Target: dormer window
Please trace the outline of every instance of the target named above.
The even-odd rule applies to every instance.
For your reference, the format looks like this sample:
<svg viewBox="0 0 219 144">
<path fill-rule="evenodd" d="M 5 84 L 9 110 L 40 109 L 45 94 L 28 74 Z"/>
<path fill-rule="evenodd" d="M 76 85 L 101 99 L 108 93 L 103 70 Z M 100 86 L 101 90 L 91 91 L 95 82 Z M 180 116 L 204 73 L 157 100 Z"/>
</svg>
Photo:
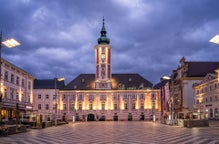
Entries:
<svg viewBox="0 0 219 144">
<path fill-rule="evenodd" d="M 131 77 L 130 79 L 129 77 L 128 82 L 131 83 L 132 79 Z"/>
<path fill-rule="evenodd" d="M 85 79 L 83 78 L 82 77 L 81 83 L 85 83 Z"/>
</svg>

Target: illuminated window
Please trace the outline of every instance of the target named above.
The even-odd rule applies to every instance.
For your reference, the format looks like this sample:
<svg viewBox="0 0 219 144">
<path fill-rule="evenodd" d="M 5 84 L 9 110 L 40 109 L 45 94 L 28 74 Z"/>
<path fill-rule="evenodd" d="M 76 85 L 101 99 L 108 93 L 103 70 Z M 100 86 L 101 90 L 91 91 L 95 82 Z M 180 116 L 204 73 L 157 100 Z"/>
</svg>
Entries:
<svg viewBox="0 0 219 144">
<path fill-rule="evenodd" d="M 116 102 L 114 105 L 114 110 L 117 110 L 118 108 Z"/>
<path fill-rule="evenodd" d="M 89 110 L 93 110 L 93 104 L 91 103 L 89 103 Z"/>
<path fill-rule="evenodd" d="M 105 110 L 105 103 L 102 103 L 101 107 L 102 105 L 102 110 Z"/>
<path fill-rule="evenodd" d="M 124 103 L 124 109 L 127 110 L 128 110 L 128 106 L 127 103 Z"/>
<path fill-rule="evenodd" d="M 67 108 L 67 106 L 64 102 L 63 106 L 63 110 L 66 110 Z"/>
<path fill-rule="evenodd" d="M 142 111 L 144 108 L 144 102 L 141 102 L 140 107 Z"/>
<path fill-rule="evenodd" d="M 79 110 L 82 110 L 82 103 L 79 103 Z"/>
<path fill-rule="evenodd" d="M 75 108 L 75 103 L 71 103 L 71 109 L 74 110 Z"/>
</svg>

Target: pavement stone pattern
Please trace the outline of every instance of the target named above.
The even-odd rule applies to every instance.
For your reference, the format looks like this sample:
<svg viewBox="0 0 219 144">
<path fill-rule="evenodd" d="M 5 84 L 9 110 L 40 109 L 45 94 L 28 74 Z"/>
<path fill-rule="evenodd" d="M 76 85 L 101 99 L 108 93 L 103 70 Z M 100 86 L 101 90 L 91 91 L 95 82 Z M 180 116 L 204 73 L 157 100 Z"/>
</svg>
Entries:
<svg viewBox="0 0 219 144">
<path fill-rule="evenodd" d="M 118 122 L 108 121 L 103 122 L 81 122 L 71 123 L 55 127 L 51 127 L 43 129 L 30 129 L 28 132 L 11 135 L 3 137 L 0 137 L 0 144 L 93 144 L 91 143 L 98 144 L 219 144 L 219 126 L 212 127 L 190 128 L 183 128 L 176 126 L 163 125 L 163 124 L 151 122 L 131 121 L 132 122 L 127 121 L 123 122 L 119 121 Z"/>
</svg>

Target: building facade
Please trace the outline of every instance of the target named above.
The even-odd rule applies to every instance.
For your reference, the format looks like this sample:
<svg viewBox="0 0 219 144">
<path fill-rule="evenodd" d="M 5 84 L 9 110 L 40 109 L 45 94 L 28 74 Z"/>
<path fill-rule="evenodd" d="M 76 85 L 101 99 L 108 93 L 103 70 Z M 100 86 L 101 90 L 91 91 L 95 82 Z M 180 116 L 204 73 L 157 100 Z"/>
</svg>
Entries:
<svg viewBox="0 0 219 144">
<path fill-rule="evenodd" d="M 186 61 L 184 57 L 180 60 L 180 66 L 175 70 L 173 72 L 171 76 L 170 87 L 170 95 L 173 113 L 173 114 L 176 119 L 179 118 L 185 118 L 188 113 L 192 113 L 193 111 L 193 100 L 196 94 L 195 95 L 195 90 L 193 89 L 193 85 L 197 83 L 200 83 L 207 73 L 215 72 L 214 71 L 215 69 L 219 67 L 219 62 L 198 62 Z"/>
<path fill-rule="evenodd" d="M 96 45 L 94 49 L 95 53 L 95 60 L 96 74 L 81 74 L 73 80 L 62 89 L 59 90 L 59 103 L 58 107 L 59 117 L 64 117 L 69 120 L 73 120 L 73 116 L 76 120 L 86 120 L 90 121 L 95 120 L 143 120 L 160 119 L 160 101 L 159 90 L 152 90 L 152 83 L 142 77 L 138 74 L 112 74 L 111 56 L 112 52 L 112 46 L 110 46 L 110 39 L 106 35 L 107 32 L 103 21 L 102 29 L 100 33 L 101 35 L 98 41 L 98 45 Z"/>
<path fill-rule="evenodd" d="M 218 74 L 214 73 L 208 73 L 203 79 L 200 83 L 194 85 L 193 88 L 195 89 L 194 106 L 194 113 L 198 119 L 219 119 L 218 113 L 219 107 L 219 89 L 218 78 Z"/>
<path fill-rule="evenodd" d="M 56 78 L 53 79 L 35 79 L 34 82 L 34 100 L 33 98 L 34 104 L 34 112 L 36 117 L 36 121 L 38 125 L 39 124 L 43 121 L 47 121 L 54 120 L 56 115 L 58 112 L 57 105 L 58 101 L 58 97 L 59 89 L 65 87 L 64 80 L 60 81 L 56 80 L 58 79 Z M 58 119 L 61 119 L 59 116 Z"/>
<path fill-rule="evenodd" d="M 1 114 L 2 121 L 6 122 L 15 120 L 16 118 L 22 120 L 27 119 L 31 119 L 33 110 L 33 82 L 34 78 L 32 75 L 18 67 L 11 63 L 3 59 L 1 61 L 1 79 L 0 83 L 1 87 L 0 88 L 2 95 L 0 110 Z"/>
</svg>

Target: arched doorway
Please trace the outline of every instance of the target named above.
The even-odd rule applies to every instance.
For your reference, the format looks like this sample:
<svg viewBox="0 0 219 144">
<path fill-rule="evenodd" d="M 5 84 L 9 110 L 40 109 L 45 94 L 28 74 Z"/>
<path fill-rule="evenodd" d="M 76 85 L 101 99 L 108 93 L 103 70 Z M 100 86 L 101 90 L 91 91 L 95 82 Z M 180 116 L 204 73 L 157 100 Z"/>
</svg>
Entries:
<svg viewBox="0 0 219 144">
<path fill-rule="evenodd" d="M 140 118 L 141 121 L 144 121 L 145 119 L 145 117 L 144 113 L 141 113 Z"/>
<path fill-rule="evenodd" d="M 87 119 L 87 121 L 94 121 L 95 119 L 95 118 L 94 114 L 88 114 Z"/>
</svg>

